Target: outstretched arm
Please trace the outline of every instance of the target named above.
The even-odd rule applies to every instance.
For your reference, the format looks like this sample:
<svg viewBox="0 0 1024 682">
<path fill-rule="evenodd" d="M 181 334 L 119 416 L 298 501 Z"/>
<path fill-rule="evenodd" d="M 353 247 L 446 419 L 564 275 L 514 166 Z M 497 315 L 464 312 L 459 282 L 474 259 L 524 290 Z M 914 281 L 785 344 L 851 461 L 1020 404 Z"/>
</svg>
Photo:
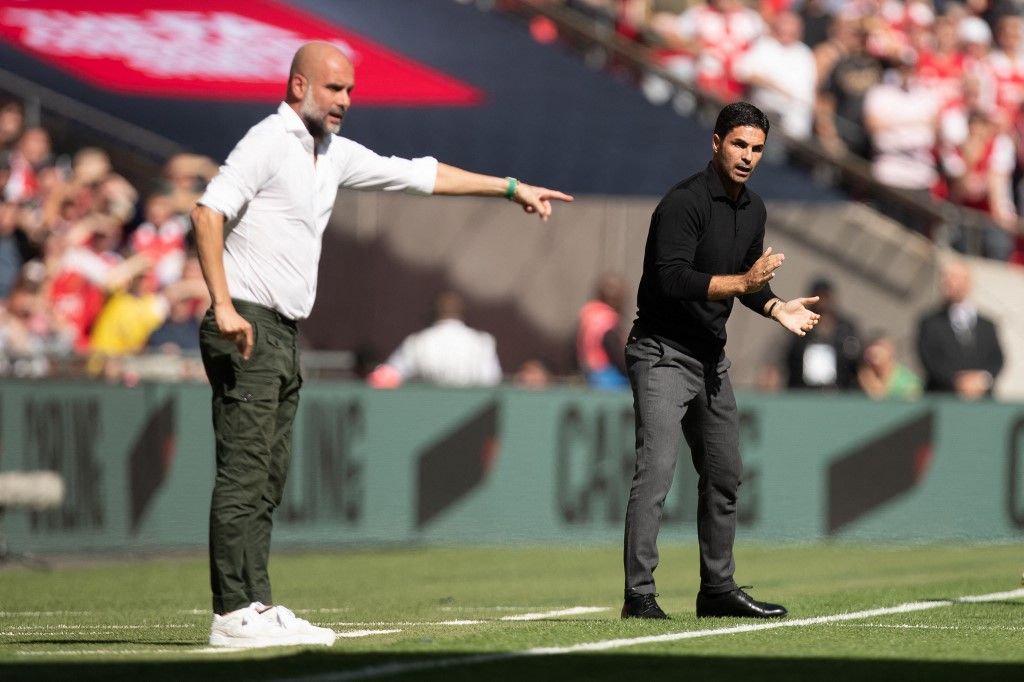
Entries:
<svg viewBox="0 0 1024 682">
<path fill-rule="evenodd" d="M 787 301 L 776 298 L 769 300 L 765 305 L 765 312 L 791 332 L 799 336 L 804 336 L 815 327 L 820 319 L 820 315 L 810 310 L 805 306 L 817 303 L 820 297 L 799 298 Z"/>
<path fill-rule="evenodd" d="M 510 178 L 502 178 L 474 173 L 443 163 L 438 163 L 436 179 L 433 192 L 436 195 L 468 195 L 498 197 L 506 197 L 522 206 L 527 213 L 537 213 L 542 220 L 547 220 L 552 211 L 551 200 L 557 200 L 567 202 L 573 201 L 573 197 L 558 191 L 530 185 Z"/>
</svg>

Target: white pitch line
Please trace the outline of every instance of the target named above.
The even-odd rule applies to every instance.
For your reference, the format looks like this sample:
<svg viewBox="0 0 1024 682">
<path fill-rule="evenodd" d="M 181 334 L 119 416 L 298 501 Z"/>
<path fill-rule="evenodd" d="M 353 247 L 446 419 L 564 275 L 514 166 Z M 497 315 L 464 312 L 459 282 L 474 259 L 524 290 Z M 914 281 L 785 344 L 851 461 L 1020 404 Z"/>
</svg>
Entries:
<svg viewBox="0 0 1024 682">
<path fill-rule="evenodd" d="M 184 629 L 197 627 L 192 624 L 159 624 L 145 625 L 141 624 L 125 625 L 99 624 L 94 625 L 64 624 L 41 625 L 37 624 L 34 625 L 21 625 L 9 626 L 9 630 L 20 631 L 49 631 L 110 630 L 139 630 L 162 629 Z"/>
<path fill-rule="evenodd" d="M 418 625 L 429 626 L 451 626 L 478 625 L 486 623 L 534 621 L 565 616 L 595 613 L 609 610 L 608 607 L 600 607 L 582 606 L 546 611 L 504 616 L 496 619 L 464 619 L 437 621 L 366 621 L 329 623 L 330 626 L 386 626 L 391 625 L 414 626 Z"/>
<path fill-rule="evenodd" d="M 300 609 L 298 613 L 339 613 L 351 611 L 352 607 L 341 607 L 339 608 L 324 608 Z M 205 615 L 209 616 L 212 612 L 208 609 L 184 609 L 177 612 L 181 614 L 194 615 Z"/>
<path fill-rule="evenodd" d="M 551 606 L 501 605 L 495 606 L 450 606 L 440 607 L 440 611 L 512 611 L 533 610 L 557 608 L 557 609 L 568 608 L 573 608 L 568 606 Z"/>
<path fill-rule="evenodd" d="M 90 611 L 26 611 L 20 612 L 4 611 L 0 611 L 0 617 L 30 617 L 45 616 L 68 615 L 91 615 L 95 613 Z"/>
<path fill-rule="evenodd" d="M 322 626 L 333 627 L 350 627 L 399 626 L 454 626 L 477 625 L 496 621 L 474 620 L 449 620 L 445 621 L 379 621 L 331 622 L 321 623 Z"/>
<path fill-rule="evenodd" d="M 1002 592 L 979 595 L 968 596 L 964 596 L 954 600 L 956 602 L 979 603 L 999 601 L 1007 599 L 1013 599 L 1024 596 L 1024 588 Z"/>
<path fill-rule="evenodd" d="M 355 638 L 366 637 L 374 635 L 393 634 L 402 632 L 402 629 L 395 629 L 373 630 L 366 629 L 360 630 L 339 632 L 335 631 L 336 637 L 347 638 Z"/>
<path fill-rule="evenodd" d="M 640 645 L 752 632 L 783 628 L 801 627 L 922 611 L 959 604 L 996 601 L 1024 597 L 1024 588 L 1006 592 L 964 596 L 956 599 L 906 603 L 894 606 L 808 618 L 776 621 L 692 631 L 686 631 L 649 636 L 599 641 L 560 647 L 543 647 L 517 651 L 369 666 L 359 669 L 283 679 L 277 682 L 346 682 L 435 669 L 455 667 L 539 656 L 559 655 L 589 651 L 600 651 Z"/>
<path fill-rule="evenodd" d="M 1008 626 L 993 626 L 977 625 L 951 626 L 924 624 L 878 624 L 868 623 L 864 624 L 856 623 L 837 623 L 834 627 L 865 628 L 892 629 L 908 629 L 974 631 L 1024 631 L 1024 627 Z"/>
<path fill-rule="evenodd" d="M 120 650 L 102 649 L 86 650 L 88 649 L 31 651 L 17 651 L 17 655 L 38 657 L 55 656 L 109 655 L 144 655 L 168 653 L 173 654 L 221 654 L 247 652 L 253 651 L 250 649 L 210 648 L 188 650 L 164 648 L 160 649 L 124 649 Z"/>
<path fill-rule="evenodd" d="M 600 612 L 609 610 L 608 607 L 573 607 L 564 609 L 504 616 L 498 620 L 504 621 L 529 621 L 540 620 L 562 616 L 577 615 Z"/>
</svg>

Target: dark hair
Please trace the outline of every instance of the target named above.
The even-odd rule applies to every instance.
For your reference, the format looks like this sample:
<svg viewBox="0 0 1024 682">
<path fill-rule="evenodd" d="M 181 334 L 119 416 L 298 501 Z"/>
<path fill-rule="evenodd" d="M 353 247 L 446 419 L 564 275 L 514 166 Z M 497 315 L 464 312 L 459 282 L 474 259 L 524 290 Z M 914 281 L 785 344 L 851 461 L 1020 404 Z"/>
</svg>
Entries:
<svg viewBox="0 0 1024 682">
<path fill-rule="evenodd" d="M 760 109 L 747 102 L 736 102 L 727 105 L 720 111 L 715 124 L 714 132 L 720 139 L 724 139 L 730 131 L 737 127 L 749 126 L 761 129 L 767 137 L 770 125 L 768 118 Z"/>
<path fill-rule="evenodd" d="M 812 296 L 820 293 L 832 293 L 834 290 L 834 285 L 831 279 L 824 276 L 819 276 L 810 282 L 809 292 L 810 290 Z"/>
</svg>

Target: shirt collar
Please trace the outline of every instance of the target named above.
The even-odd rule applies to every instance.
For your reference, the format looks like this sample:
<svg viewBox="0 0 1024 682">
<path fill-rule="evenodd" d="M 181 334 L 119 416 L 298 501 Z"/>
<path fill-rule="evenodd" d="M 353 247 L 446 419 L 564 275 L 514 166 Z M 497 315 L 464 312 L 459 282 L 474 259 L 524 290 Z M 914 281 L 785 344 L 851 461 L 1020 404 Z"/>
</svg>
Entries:
<svg viewBox="0 0 1024 682">
<path fill-rule="evenodd" d="M 948 307 L 947 313 L 951 321 L 955 326 L 959 324 L 969 327 L 973 327 L 977 319 L 977 308 L 971 300 L 966 300 L 961 303 L 951 303 Z"/>
<path fill-rule="evenodd" d="M 433 325 L 435 327 L 452 327 L 456 326 L 458 327 L 462 327 L 466 326 L 462 320 L 454 318 L 444 318 L 436 321 Z"/>
<path fill-rule="evenodd" d="M 708 186 L 711 196 L 715 199 L 722 199 L 738 207 L 749 203 L 750 197 L 745 185 L 741 185 L 740 192 L 735 202 L 726 192 L 720 176 L 713 166 L 713 162 L 709 162 L 705 170 Z"/>
<path fill-rule="evenodd" d="M 312 153 L 315 140 L 306 127 L 305 124 L 296 112 L 286 102 L 282 101 L 278 108 L 277 113 L 282 117 L 286 131 L 296 136 L 300 141 L 308 152 Z M 326 152 L 334 135 L 327 135 L 317 149 L 317 154 L 322 154 Z"/>
</svg>

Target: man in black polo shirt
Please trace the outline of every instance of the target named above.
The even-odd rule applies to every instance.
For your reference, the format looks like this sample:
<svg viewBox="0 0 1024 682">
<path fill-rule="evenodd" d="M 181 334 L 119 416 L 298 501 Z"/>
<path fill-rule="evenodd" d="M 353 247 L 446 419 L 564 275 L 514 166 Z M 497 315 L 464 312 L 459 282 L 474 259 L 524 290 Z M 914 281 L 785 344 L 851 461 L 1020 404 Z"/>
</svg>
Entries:
<svg viewBox="0 0 1024 682">
<path fill-rule="evenodd" d="M 701 561 L 701 585 L 696 604 L 697 616 L 780 617 L 788 613 L 782 606 L 756 601 L 739 588 L 733 579 L 737 492 L 742 474 L 736 404 L 728 373 L 730 362 L 724 354 L 727 321 L 735 298 L 752 310 L 775 320 L 796 335 L 805 335 L 820 317 L 805 307 L 818 300 L 812 297 L 784 301 L 775 296 L 768 285 L 785 256 L 763 248 L 766 212 L 762 199 L 744 186 L 761 159 L 769 127 L 767 116 L 749 103 L 734 103 L 720 111 L 712 140 L 712 159 L 705 170 L 679 183 L 663 198 L 652 216 L 638 297 L 638 315 L 626 347 L 626 360 L 633 392 L 636 421 L 636 464 L 626 515 L 624 558 L 626 585 L 622 617 L 667 618 L 656 602 L 653 573 L 658 563 L 657 537 L 663 506 L 673 478 L 680 436 L 685 436 L 699 477 L 697 528 Z"/>
</svg>

